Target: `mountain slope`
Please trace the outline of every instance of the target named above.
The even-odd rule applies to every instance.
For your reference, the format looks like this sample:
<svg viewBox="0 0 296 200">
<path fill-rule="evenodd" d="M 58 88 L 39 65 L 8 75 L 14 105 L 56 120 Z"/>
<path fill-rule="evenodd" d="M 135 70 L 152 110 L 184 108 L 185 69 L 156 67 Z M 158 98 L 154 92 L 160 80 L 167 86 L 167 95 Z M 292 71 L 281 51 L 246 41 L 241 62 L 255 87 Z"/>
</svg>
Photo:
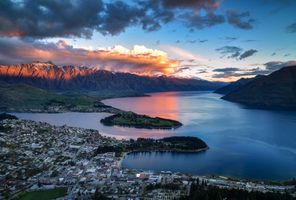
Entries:
<svg viewBox="0 0 296 200">
<path fill-rule="evenodd" d="M 296 109 L 296 66 L 292 66 L 288 67 L 285 67 L 268 75 L 252 81 L 243 86 L 236 90 L 231 92 L 223 97 L 223 99 L 240 103 L 250 106 L 272 109 Z"/>
<path fill-rule="evenodd" d="M 238 89 L 242 86 L 245 85 L 250 82 L 258 78 L 262 77 L 262 75 L 259 75 L 253 78 L 242 78 L 234 82 L 232 82 L 225 86 L 217 89 L 217 90 L 214 91 L 214 93 L 225 94 L 227 94 L 234 91 Z"/>
<path fill-rule="evenodd" d="M 46 109 L 50 107 L 57 107 L 61 106 L 66 107 L 73 107 L 77 106 L 84 107 L 90 107 L 94 106 L 97 102 L 95 98 L 84 96 L 68 96 L 55 94 L 44 90 L 23 84 L 7 84 L 0 81 L 0 110 L 5 111 L 19 111 L 29 109 Z"/>
<path fill-rule="evenodd" d="M 31 64 L 9 65 L 11 66 L 4 65 L 0 66 L 0 80 L 9 83 L 22 83 L 45 89 L 63 91 L 80 91 L 84 90 L 91 91 L 114 90 L 122 91 L 122 90 L 142 92 L 176 91 L 205 90 L 212 90 L 216 89 L 221 85 L 203 80 L 177 78 L 164 76 L 158 77 L 139 76 L 137 75 L 126 73 L 115 73 L 108 71 L 85 67 L 65 66 L 59 67 L 51 63 L 35 62 Z"/>
</svg>

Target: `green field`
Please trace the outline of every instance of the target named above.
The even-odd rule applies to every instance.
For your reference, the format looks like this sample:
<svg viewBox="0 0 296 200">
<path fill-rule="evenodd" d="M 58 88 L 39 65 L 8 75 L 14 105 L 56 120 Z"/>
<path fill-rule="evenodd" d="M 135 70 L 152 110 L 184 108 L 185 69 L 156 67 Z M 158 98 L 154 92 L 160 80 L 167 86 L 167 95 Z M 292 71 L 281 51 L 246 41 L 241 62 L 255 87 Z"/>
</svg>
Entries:
<svg viewBox="0 0 296 200">
<path fill-rule="evenodd" d="M 65 196 L 67 193 L 67 188 L 57 188 L 53 189 L 45 190 L 40 191 L 28 192 L 23 195 L 19 198 L 16 199 L 21 200 L 50 200 Z"/>
</svg>

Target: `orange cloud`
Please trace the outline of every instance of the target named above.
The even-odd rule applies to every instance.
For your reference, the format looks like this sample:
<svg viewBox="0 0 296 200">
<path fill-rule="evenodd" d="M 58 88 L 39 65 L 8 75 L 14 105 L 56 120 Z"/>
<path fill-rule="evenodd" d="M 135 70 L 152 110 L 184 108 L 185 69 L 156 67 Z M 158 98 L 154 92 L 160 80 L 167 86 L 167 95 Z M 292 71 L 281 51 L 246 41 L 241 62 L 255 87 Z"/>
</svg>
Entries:
<svg viewBox="0 0 296 200">
<path fill-rule="evenodd" d="M 129 49 L 119 45 L 107 48 L 99 48 L 95 50 L 91 50 L 87 49 L 74 47 L 68 44 L 64 41 L 60 41 L 56 43 L 31 43 L 24 41 L 17 40 L 16 48 L 12 48 L 13 44 L 7 45 L 10 49 L 7 51 L 0 52 L 0 56 L 10 62 L 12 61 L 17 62 L 31 62 L 36 60 L 41 61 L 51 61 L 59 65 L 83 65 L 95 67 L 108 70 L 133 73 L 141 75 L 147 75 L 151 76 L 158 75 L 172 75 L 177 69 L 181 61 L 170 59 L 166 53 L 162 51 L 154 49 L 150 49 L 144 46 L 136 45 L 133 48 Z M 15 60 L 11 58 L 15 56 Z"/>
</svg>

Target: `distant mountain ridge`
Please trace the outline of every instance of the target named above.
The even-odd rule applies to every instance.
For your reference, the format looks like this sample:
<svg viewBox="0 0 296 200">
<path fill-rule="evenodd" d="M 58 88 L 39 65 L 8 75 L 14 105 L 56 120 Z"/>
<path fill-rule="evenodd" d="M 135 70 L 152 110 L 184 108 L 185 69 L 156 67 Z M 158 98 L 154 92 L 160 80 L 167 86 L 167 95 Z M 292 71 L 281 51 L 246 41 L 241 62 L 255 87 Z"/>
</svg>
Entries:
<svg viewBox="0 0 296 200">
<path fill-rule="evenodd" d="M 256 77 L 250 78 L 242 78 L 234 82 L 232 82 L 225 86 L 217 89 L 217 90 L 214 91 L 214 93 L 225 94 L 227 94 L 234 91 L 238 89 L 242 86 L 245 85 L 250 82 L 258 78 L 263 77 L 263 75 L 257 75 Z"/>
<path fill-rule="evenodd" d="M 68 66 L 57 66 L 50 62 L 34 62 L 30 64 L 8 65 L 0 65 L 0 81 L 6 82 L 11 84 L 20 83 L 30 85 L 44 89 L 61 91 L 72 90 L 88 90 L 92 91 L 109 90 L 132 90 L 140 92 L 179 91 L 202 90 L 214 90 L 221 86 L 221 85 L 203 80 L 178 78 L 162 76 L 158 77 L 141 76 L 133 74 L 116 72 L 117 73 L 99 69 L 86 67 Z"/>
<path fill-rule="evenodd" d="M 266 76 L 263 76 L 251 81 L 235 90 L 229 93 L 222 97 L 223 99 L 244 104 L 249 106 L 256 107 L 271 109 L 291 109 L 296 110 L 296 66 L 285 67 Z"/>
</svg>

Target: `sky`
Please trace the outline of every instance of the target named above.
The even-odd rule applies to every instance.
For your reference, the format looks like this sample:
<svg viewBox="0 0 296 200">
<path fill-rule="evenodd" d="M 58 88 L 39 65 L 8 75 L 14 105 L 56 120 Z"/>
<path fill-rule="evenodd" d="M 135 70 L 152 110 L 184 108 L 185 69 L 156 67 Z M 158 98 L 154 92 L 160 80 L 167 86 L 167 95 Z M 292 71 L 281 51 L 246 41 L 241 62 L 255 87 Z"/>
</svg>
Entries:
<svg viewBox="0 0 296 200">
<path fill-rule="evenodd" d="M 203 79 L 213 81 L 234 81 L 243 77 L 250 77 L 260 74 L 268 74 L 282 67 L 296 64 L 296 0 L 290 0 L 160 0 L 126 0 L 122 1 L 102 0 L 0 0 L 0 64 L 10 64 L 29 63 L 35 61 L 50 61 L 58 65 L 80 65 L 115 71 L 133 73 L 141 75 L 157 76 L 161 75 Z"/>
</svg>

